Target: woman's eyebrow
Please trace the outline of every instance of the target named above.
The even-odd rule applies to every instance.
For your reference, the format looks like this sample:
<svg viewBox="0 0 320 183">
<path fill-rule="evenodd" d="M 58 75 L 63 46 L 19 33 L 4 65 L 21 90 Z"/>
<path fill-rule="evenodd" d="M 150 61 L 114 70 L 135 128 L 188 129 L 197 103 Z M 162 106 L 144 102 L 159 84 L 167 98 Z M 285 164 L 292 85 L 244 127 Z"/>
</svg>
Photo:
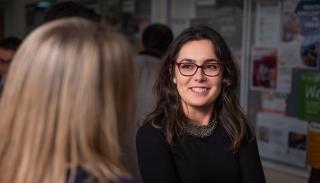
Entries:
<svg viewBox="0 0 320 183">
<path fill-rule="evenodd" d="M 185 58 L 186 59 L 182 59 L 178 62 L 195 62 L 196 60 Z"/>
<path fill-rule="evenodd" d="M 183 58 L 185 59 L 181 59 L 179 62 L 179 63 L 182 62 L 192 62 L 192 63 L 196 62 L 196 60 L 187 58 Z M 211 59 L 206 59 L 205 58 L 204 63 L 213 62 L 219 63 L 219 60 L 218 59 L 210 58 Z"/>
<path fill-rule="evenodd" d="M 205 63 L 210 62 L 214 62 L 218 63 L 220 61 L 217 59 L 207 59 L 203 62 L 207 62 Z"/>
</svg>

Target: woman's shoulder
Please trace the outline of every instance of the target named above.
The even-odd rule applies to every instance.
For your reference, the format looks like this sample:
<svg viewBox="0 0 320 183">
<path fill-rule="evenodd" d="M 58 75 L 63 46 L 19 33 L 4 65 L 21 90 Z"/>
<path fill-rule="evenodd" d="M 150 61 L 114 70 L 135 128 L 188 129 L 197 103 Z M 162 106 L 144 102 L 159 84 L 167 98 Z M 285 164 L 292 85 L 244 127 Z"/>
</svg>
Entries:
<svg viewBox="0 0 320 183">
<path fill-rule="evenodd" d="M 75 180 L 74 182 L 77 183 L 99 183 L 98 178 L 97 178 L 91 174 L 87 171 L 80 167 L 78 167 L 77 170 Z M 116 179 L 118 180 L 112 181 L 112 183 L 138 183 L 130 179 L 124 177 L 120 177 Z M 70 173 L 69 171 L 68 175 Z"/>
<path fill-rule="evenodd" d="M 151 122 L 151 120 L 147 121 L 143 121 L 140 126 L 138 130 L 138 133 L 159 133 L 163 132 L 164 127 L 165 125 L 164 126 L 164 121 L 162 117 L 158 117 L 154 118 Z"/>
<path fill-rule="evenodd" d="M 144 122 L 139 128 L 137 134 L 137 136 L 147 134 L 145 135 L 157 134 L 161 134 L 162 132 L 162 127 L 157 124 L 156 124 L 149 122 Z"/>
<path fill-rule="evenodd" d="M 98 179 L 91 174 L 83 168 L 79 166 L 78 166 L 76 170 L 75 178 L 74 182 L 77 183 L 82 183 L 87 182 L 94 183 L 98 183 Z M 69 180 L 71 173 L 70 169 L 69 171 L 68 169 L 67 176 L 67 180 L 68 180 Z M 68 182 L 69 182 L 69 181 L 66 181 Z"/>
<path fill-rule="evenodd" d="M 139 142 L 143 143 L 147 141 L 150 142 L 154 141 L 152 142 L 158 141 L 156 142 L 163 141 L 167 141 L 164 139 L 166 139 L 164 131 L 162 126 L 157 124 L 153 124 L 150 122 L 144 122 L 139 128 L 136 135 L 136 140 L 138 144 Z"/>
</svg>

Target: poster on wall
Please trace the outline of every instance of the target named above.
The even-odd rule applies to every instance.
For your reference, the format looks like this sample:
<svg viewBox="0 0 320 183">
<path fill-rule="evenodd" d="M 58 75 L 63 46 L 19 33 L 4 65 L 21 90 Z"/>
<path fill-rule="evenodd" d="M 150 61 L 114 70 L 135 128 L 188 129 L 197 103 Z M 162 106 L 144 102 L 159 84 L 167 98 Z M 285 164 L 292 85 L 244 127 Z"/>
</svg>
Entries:
<svg viewBox="0 0 320 183">
<path fill-rule="evenodd" d="M 280 27 L 281 21 L 280 23 L 281 11 L 281 4 L 279 0 L 279 2 L 271 1 L 261 1 L 257 3 L 257 4 L 255 28 L 255 45 L 260 46 L 271 46 L 278 45 L 280 40 L 280 33 L 281 25 Z"/>
<path fill-rule="evenodd" d="M 283 9 L 282 20 L 283 24 L 282 31 L 282 40 L 283 56 L 279 57 L 289 66 L 304 68 L 315 68 L 319 67 L 319 61 L 320 39 L 320 0 L 285 0 L 283 3 Z"/>
<path fill-rule="evenodd" d="M 301 45 L 302 37 L 300 33 L 299 19 L 296 13 L 295 14 L 295 10 L 298 4 L 301 0 L 285 0 L 283 1 L 282 14 L 282 35 L 281 37 L 283 42 L 293 42 L 300 43 L 297 45 Z"/>
<path fill-rule="evenodd" d="M 298 49 L 300 46 L 300 44 L 295 42 L 291 42 L 289 43 L 281 43 L 278 50 L 278 73 L 281 73 L 278 75 L 277 82 L 277 91 L 283 93 L 287 94 L 291 93 L 291 84 L 292 72 L 292 68 L 300 68 L 302 67 L 302 63 Z"/>
<path fill-rule="evenodd" d="M 251 85 L 251 89 L 255 90 L 270 91 L 275 90 L 276 88 L 277 72 L 277 49 L 275 48 L 259 47 L 253 47 L 252 51 L 251 78 L 252 78 Z"/>
<path fill-rule="evenodd" d="M 274 92 L 262 92 L 261 95 L 261 112 L 276 113 L 274 114 L 282 115 L 286 115 L 287 111 L 286 112 L 287 104 L 287 97 L 285 94 Z"/>
<path fill-rule="evenodd" d="M 257 113 L 257 138 L 259 150 L 261 157 L 286 163 L 300 167 L 306 167 L 307 150 L 306 146 L 307 142 L 308 122 L 303 121 L 296 118 L 289 117 L 268 113 Z"/>
<path fill-rule="evenodd" d="M 278 72 L 279 73 L 277 81 L 277 91 L 288 94 L 291 93 L 291 80 L 292 68 L 298 68 L 315 69 L 319 68 L 319 63 L 320 37 L 320 1 L 314 0 L 283 0 L 282 23 L 282 29 L 281 42 L 279 47 L 279 51 Z"/>
<path fill-rule="evenodd" d="M 320 2 L 319 0 L 286 0 L 283 2 L 282 25 L 282 42 L 281 46 L 282 50 L 281 52 L 280 59 L 284 61 L 284 65 L 293 67 L 304 68 L 309 68 L 313 69 L 319 67 L 319 56 L 317 52 L 320 48 Z"/>
<path fill-rule="evenodd" d="M 320 124 L 312 123 L 311 122 L 309 126 L 308 139 L 308 164 L 312 167 L 320 167 L 320 155 L 319 157 L 320 151 Z M 318 177 L 319 179 L 320 177 L 320 176 Z"/>
<path fill-rule="evenodd" d="M 303 39 L 302 46 L 301 44 L 300 52 L 302 60 L 303 63 L 308 67 L 314 68 L 319 67 L 319 62 L 320 40 L 320 1 L 318 0 L 301 0 L 297 5 L 295 12 L 299 19 L 300 34 L 302 35 Z"/>
<path fill-rule="evenodd" d="M 302 72 L 300 74 L 298 82 L 299 82 L 299 102 L 298 109 L 299 107 L 298 117 L 305 120 L 315 122 L 319 122 L 320 124 L 320 72 Z"/>
</svg>

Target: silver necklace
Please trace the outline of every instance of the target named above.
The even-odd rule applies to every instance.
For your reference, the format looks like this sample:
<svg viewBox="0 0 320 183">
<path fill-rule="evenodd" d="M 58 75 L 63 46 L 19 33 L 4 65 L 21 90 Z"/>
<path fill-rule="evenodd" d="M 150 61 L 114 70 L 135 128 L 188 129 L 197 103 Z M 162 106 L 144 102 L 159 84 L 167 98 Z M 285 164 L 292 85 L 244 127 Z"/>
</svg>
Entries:
<svg viewBox="0 0 320 183">
<path fill-rule="evenodd" d="M 184 128 L 184 132 L 187 133 L 187 134 L 195 137 L 204 138 L 209 136 L 212 135 L 216 127 L 217 127 L 218 121 L 213 119 L 214 120 L 209 121 L 208 125 L 195 125 L 190 122 L 186 123 L 185 122 Z"/>
</svg>

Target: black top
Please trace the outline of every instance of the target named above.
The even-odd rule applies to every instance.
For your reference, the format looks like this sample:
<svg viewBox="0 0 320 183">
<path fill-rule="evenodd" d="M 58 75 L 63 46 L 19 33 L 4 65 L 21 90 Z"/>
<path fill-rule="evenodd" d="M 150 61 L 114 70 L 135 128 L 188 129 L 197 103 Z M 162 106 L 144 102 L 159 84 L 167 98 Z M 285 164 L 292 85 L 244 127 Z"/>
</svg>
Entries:
<svg viewBox="0 0 320 183">
<path fill-rule="evenodd" d="M 236 154 L 226 148 L 231 142 L 223 126 L 219 124 L 211 136 L 204 138 L 200 138 L 189 136 L 185 136 L 174 140 L 174 146 L 169 145 L 162 130 L 155 128 L 148 123 L 146 123 L 138 129 L 136 141 L 139 166 L 142 178 L 144 183 L 220 183 L 266 183 L 257 147 L 256 140 L 249 142 L 244 142 Z"/>
<path fill-rule="evenodd" d="M 74 183 L 100 183 L 97 178 L 93 176 L 82 168 L 80 167 L 78 167 Z M 111 183 L 137 183 L 133 181 L 126 178 L 119 177 L 117 181 Z M 70 172 L 67 173 L 67 179 L 70 175 Z"/>
</svg>

